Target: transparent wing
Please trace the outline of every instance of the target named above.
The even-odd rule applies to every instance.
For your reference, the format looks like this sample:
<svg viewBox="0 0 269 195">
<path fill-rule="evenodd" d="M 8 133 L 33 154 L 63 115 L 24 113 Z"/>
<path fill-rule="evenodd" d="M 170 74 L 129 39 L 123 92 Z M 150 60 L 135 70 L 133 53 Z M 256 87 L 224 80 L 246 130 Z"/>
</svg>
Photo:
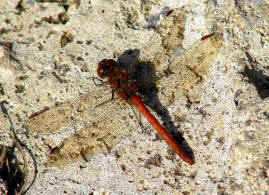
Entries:
<svg viewBox="0 0 269 195">
<path fill-rule="evenodd" d="M 121 141 L 122 139 L 131 134 L 131 131 L 137 122 L 135 119 L 133 112 L 130 106 L 120 101 L 108 101 L 111 97 L 111 93 L 103 93 L 99 89 L 97 92 L 89 93 L 76 98 L 54 107 L 30 119 L 27 124 L 28 129 L 33 132 L 56 132 L 63 128 L 61 127 L 80 122 L 88 123 L 86 125 L 71 136 L 63 140 L 57 148 L 57 151 L 50 155 L 48 161 L 48 165 L 53 166 L 58 166 L 73 162 L 84 158 L 88 158 L 99 153 L 104 152 L 111 148 Z M 104 102 L 107 102 L 102 105 L 97 106 Z"/>
<path fill-rule="evenodd" d="M 104 87 L 103 89 L 104 91 L 100 90 L 94 91 L 70 100 L 50 108 L 46 108 L 43 110 L 30 116 L 28 121 L 26 125 L 29 131 L 43 133 L 48 133 L 57 132 L 65 128 L 69 125 L 78 123 L 88 118 L 94 116 L 90 116 L 96 106 L 102 103 L 102 101 L 108 101 L 111 96 L 111 89 L 109 92 L 109 87 Z M 98 102 L 98 98 L 102 98 L 99 100 Z"/>
<path fill-rule="evenodd" d="M 203 37 L 190 47 L 181 55 L 175 56 L 172 62 L 169 66 L 170 67 L 168 68 L 174 72 L 180 72 L 180 66 L 186 66 L 189 68 L 201 77 L 206 76 L 208 70 L 211 66 L 212 62 L 216 59 L 218 52 L 222 45 L 223 41 L 222 35 L 219 33 L 212 33 Z"/>
<path fill-rule="evenodd" d="M 163 18 L 160 24 L 156 27 L 156 31 L 153 35 L 148 43 L 144 47 L 140 52 L 138 60 L 140 62 L 150 62 L 155 65 L 155 70 L 160 71 L 166 68 L 170 62 L 170 60 L 175 50 L 179 48 L 183 48 L 182 43 L 184 38 L 184 34 L 186 19 L 186 11 L 183 7 L 179 9 L 176 9 L 169 15 Z"/>
<path fill-rule="evenodd" d="M 183 49 L 182 43 L 184 39 L 184 34 L 186 19 L 186 10 L 184 8 L 176 9 L 170 15 L 166 16 L 156 28 L 156 31 L 153 35 L 148 43 L 144 47 L 141 51 L 137 62 L 151 62 L 154 66 L 156 71 L 161 71 L 165 69 L 169 66 L 171 70 L 176 71 L 182 68 L 178 66 L 185 65 L 191 69 L 196 71 L 199 75 L 205 74 L 205 70 L 208 68 L 208 64 L 212 63 L 213 59 L 215 59 L 219 49 L 222 44 L 223 40 L 221 34 L 217 33 L 213 33 L 204 37 L 187 49 Z"/>
<path fill-rule="evenodd" d="M 223 41 L 221 34 L 213 33 L 202 38 L 196 43 L 186 50 L 186 52 L 181 55 L 176 56 L 168 68 L 174 73 L 168 76 L 163 76 L 160 81 L 160 88 L 161 94 L 163 101 L 164 107 L 169 105 L 181 96 L 186 95 L 187 93 L 190 99 L 189 92 L 192 89 L 194 89 L 202 83 L 206 77 L 212 64 L 215 60 L 220 49 L 222 45 Z"/>
<path fill-rule="evenodd" d="M 174 10 L 174 12 L 163 19 L 156 29 L 156 31 L 149 41 L 141 51 L 137 62 L 134 67 L 145 64 L 153 64 L 159 79 L 159 83 L 160 93 L 159 93 L 163 100 L 162 102 L 165 107 L 169 105 L 181 96 L 189 92 L 189 90 L 200 84 L 210 68 L 212 63 L 216 58 L 223 41 L 222 35 L 218 33 L 213 33 L 202 38 L 190 47 L 184 50 L 182 44 L 184 38 L 184 34 L 186 19 L 186 10 L 182 8 Z M 164 70 L 169 68 L 174 74 L 166 75 Z"/>
</svg>

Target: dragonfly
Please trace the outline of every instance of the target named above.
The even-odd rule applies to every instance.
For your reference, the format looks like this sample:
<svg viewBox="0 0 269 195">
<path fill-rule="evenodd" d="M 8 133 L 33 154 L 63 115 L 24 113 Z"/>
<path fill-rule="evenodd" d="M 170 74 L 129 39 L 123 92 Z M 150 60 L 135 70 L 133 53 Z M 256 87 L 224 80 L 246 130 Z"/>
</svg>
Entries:
<svg viewBox="0 0 269 195">
<path fill-rule="evenodd" d="M 58 166 L 74 162 L 82 159 L 86 159 L 100 153 L 104 153 L 115 146 L 123 139 L 132 134 L 132 130 L 136 128 L 139 118 L 134 110 L 138 110 L 148 121 L 167 143 L 184 161 L 190 165 L 195 163 L 189 154 L 156 118 L 150 111 L 145 103 L 146 97 L 145 88 L 150 89 L 155 83 L 154 79 L 158 81 L 162 86 L 170 86 L 164 90 L 166 95 L 165 100 L 172 96 L 177 98 L 171 91 L 172 88 L 185 93 L 204 79 L 208 73 L 210 68 L 210 64 L 214 61 L 223 42 L 222 34 L 216 32 L 204 36 L 182 53 L 186 16 L 186 12 L 182 9 L 174 9 L 165 13 L 164 17 L 155 29 L 156 31 L 149 40 L 132 63 L 131 67 L 127 70 L 123 70 L 120 65 L 120 62 L 113 59 L 104 59 L 99 62 L 97 70 L 98 79 L 92 79 L 100 82 L 101 88 L 90 92 L 50 108 L 46 107 L 44 109 L 29 116 L 26 127 L 30 132 L 47 133 L 53 133 L 61 131 L 71 125 L 76 125 L 81 128 L 70 136 L 64 139 L 58 146 L 54 148 L 48 158 L 48 166 Z M 148 73 L 151 70 L 156 74 L 153 79 Z M 162 104 L 168 105 L 166 100 Z M 151 69 L 144 68 L 150 66 Z"/>
</svg>

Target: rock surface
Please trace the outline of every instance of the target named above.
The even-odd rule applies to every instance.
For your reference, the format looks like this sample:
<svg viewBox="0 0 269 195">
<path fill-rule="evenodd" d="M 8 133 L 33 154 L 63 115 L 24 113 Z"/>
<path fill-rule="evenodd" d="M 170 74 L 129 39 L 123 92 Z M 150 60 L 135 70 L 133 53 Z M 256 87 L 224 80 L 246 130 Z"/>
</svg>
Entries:
<svg viewBox="0 0 269 195">
<path fill-rule="evenodd" d="M 38 0 L 20 0 L 18 1 L 0 1 L 0 85 L 3 89 L 0 94 L 0 101 L 6 100 L 14 123 L 19 132 L 19 136 L 35 154 L 38 165 L 37 179 L 28 194 L 87 194 L 91 193 L 128 194 L 269 194 L 269 14 L 269 4 L 268 0 L 252 1 L 243 0 L 239 1 L 179 1 L 158 0 L 146 1 L 124 1 L 56 0 L 52 1 Z M 51 106 L 90 91 L 95 85 L 87 77 L 96 76 L 96 66 L 101 59 L 118 57 L 127 50 L 141 48 L 150 38 L 155 29 L 144 28 L 147 24 L 147 18 L 160 12 L 165 6 L 176 8 L 184 6 L 187 11 L 183 46 L 187 47 L 206 34 L 216 31 L 223 33 L 224 42 L 216 60 L 212 65 L 211 73 L 199 90 L 199 99 L 194 93 L 187 106 L 187 99 L 174 102 L 167 108 L 172 119 L 194 152 L 196 162 L 194 166 L 189 166 L 171 152 L 165 142 L 159 139 L 150 127 L 149 135 L 143 133 L 139 125 L 132 135 L 121 142 L 108 153 L 96 155 L 87 162 L 81 161 L 60 167 L 47 167 L 46 160 L 51 148 L 63 138 L 56 134 L 30 134 L 29 139 L 25 134 L 24 123 L 31 114 L 47 106 Z M 10 143 L 8 119 L 0 112 L 0 143 L 4 145 Z M 33 170 L 29 168 L 29 177 L 33 177 Z"/>
</svg>

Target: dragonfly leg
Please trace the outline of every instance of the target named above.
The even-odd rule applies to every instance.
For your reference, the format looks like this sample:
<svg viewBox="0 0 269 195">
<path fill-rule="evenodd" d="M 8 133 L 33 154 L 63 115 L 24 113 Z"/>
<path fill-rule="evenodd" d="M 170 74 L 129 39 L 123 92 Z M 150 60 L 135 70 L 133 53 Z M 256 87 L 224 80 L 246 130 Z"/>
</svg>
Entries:
<svg viewBox="0 0 269 195">
<path fill-rule="evenodd" d="M 115 91 L 113 89 L 111 95 L 112 95 L 111 98 L 111 102 L 114 98 L 114 95 Z"/>
<path fill-rule="evenodd" d="M 102 106 L 107 103 L 109 102 L 117 99 L 121 97 L 114 98 L 114 94 L 113 97 L 113 98 L 103 102 L 95 106 L 95 109 L 98 107 Z"/>
<path fill-rule="evenodd" d="M 90 77 L 87 79 L 92 79 L 95 85 L 99 87 L 100 87 L 104 86 L 108 84 L 107 82 L 103 80 L 98 78 L 99 77 Z M 98 83 L 94 80 L 97 80 L 99 82 L 101 83 Z"/>
<path fill-rule="evenodd" d="M 138 122 L 140 127 L 141 127 L 143 133 L 146 133 L 146 129 L 143 125 L 142 121 L 141 114 L 136 112 L 134 108 L 131 104 L 130 102 L 129 104 L 135 116 L 135 118 L 136 118 Z"/>
</svg>

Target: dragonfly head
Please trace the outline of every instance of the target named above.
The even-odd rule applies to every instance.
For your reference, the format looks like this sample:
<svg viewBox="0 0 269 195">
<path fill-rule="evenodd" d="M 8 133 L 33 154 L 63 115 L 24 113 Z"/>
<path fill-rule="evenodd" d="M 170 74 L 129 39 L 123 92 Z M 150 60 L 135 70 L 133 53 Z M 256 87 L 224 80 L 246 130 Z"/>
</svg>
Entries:
<svg viewBox="0 0 269 195">
<path fill-rule="evenodd" d="M 113 70 L 116 65 L 117 67 L 117 64 L 115 60 L 111 59 L 104 59 L 98 63 L 97 73 L 99 77 L 103 79 L 109 75 Z"/>
</svg>

